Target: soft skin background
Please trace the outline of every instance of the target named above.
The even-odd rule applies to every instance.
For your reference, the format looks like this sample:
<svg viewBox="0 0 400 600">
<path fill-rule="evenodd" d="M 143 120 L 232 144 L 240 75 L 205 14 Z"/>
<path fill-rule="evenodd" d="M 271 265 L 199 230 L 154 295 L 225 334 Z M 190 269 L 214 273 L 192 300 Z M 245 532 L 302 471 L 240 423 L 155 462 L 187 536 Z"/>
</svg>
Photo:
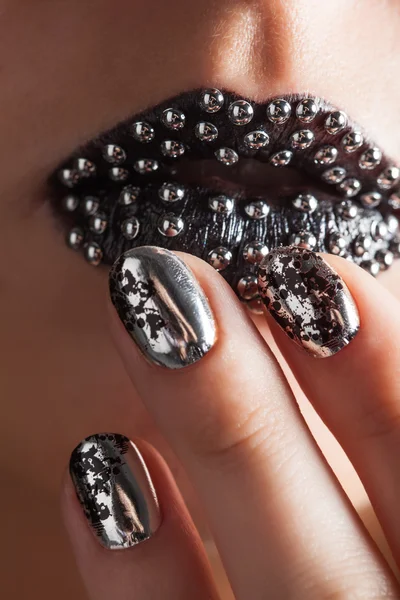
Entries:
<svg viewBox="0 0 400 600">
<path fill-rule="evenodd" d="M 288 92 L 308 92 L 321 95 L 351 114 L 394 159 L 400 161 L 400 6 L 398 0 L 211 0 L 194 1 L 182 0 L 121 0 L 117 3 L 107 0 L 0 0 L 0 170 L 0 261 L 1 343 L 0 379 L 2 406 L 0 418 L 2 491 L 1 502 L 3 544 L 1 553 L 2 591 L 9 598 L 84 598 L 58 512 L 59 486 L 71 451 L 84 436 L 104 430 L 124 433 L 126 419 L 137 424 L 137 436 L 149 440 L 169 456 L 127 377 L 113 347 L 106 325 L 107 270 L 93 268 L 65 247 L 62 235 L 49 209 L 46 179 L 59 162 L 81 143 L 124 118 L 184 90 L 206 85 L 230 89 L 259 101 Z M 319 438 L 357 505 L 366 502 L 342 455 L 312 414 L 306 403 L 300 400 Z M 380 279 L 400 296 L 400 269 L 398 264 Z M 190 492 L 175 461 L 170 461 L 188 496 Z"/>
</svg>

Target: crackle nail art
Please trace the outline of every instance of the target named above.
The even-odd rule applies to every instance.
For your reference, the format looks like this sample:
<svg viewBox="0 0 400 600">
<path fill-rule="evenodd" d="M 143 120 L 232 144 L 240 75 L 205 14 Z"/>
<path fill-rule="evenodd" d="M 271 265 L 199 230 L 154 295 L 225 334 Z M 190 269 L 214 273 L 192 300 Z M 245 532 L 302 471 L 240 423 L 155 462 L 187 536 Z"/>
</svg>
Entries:
<svg viewBox="0 0 400 600">
<path fill-rule="evenodd" d="M 259 269 L 259 288 L 263 303 L 277 322 L 289 337 L 315 357 L 326 357 L 334 355 L 351 341 L 358 332 L 360 323 L 357 307 L 346 285 L 337 273 L 318 255 L 308 250 L 298 247 L 284 247 L 276 249 L 267 255 Z"/>
<path fill-rule="evenodd" d="M 130 547 L 150 538 L 160 525 L 161 521 L 158 499 L 149 474 L 142 457 L 135 445 L 122 435 L 105 433 L 91 436 L 82 441 L 71 455 L 70 466 L 71 477 L 76 489 L 77 495 L 86 516 L 93 530 L 103 546 L 109 549 L 121 549 Z"/>
<path fill-rule="evenodd" d="M 110 273 L 110 289 L 111 299 L 124 326 L 145 356 L 153 363 L 173 369 L 187 366 L 201 359 L 212 347 L 216 338 L 216 330 L 213 316 L 205 295 L 191 272 L 175 254 L 167 250 L 153 247 L 142 247 L 127 252 L 116 261 Z"/>
</svg>

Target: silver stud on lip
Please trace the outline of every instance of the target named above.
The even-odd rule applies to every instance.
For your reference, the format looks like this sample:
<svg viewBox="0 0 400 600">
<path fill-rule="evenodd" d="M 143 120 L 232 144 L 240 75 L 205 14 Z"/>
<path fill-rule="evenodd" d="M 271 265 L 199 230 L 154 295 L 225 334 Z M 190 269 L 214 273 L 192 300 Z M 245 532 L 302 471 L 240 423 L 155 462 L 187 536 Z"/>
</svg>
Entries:
<svg viewBox="0 0 400 600">
<path fill-rule="evenodd" d="M 97 211 L 99 208 L 100 203 L 98 198 L 93 196 L 85 196 L 83 200 L 82 207 L 83 211 L 86 216 L 94 215 Z"/>
<path fill-rule="evenodd" d="M 73 212 L 78 208 L 79 204 L 79 197 L 71 194 L 67 194 L 69 195 L 63 197 L 62 202 L 62 206 L 64 211 L 69 212 Z"/>
<path fill-rule="evenodd" d="M 383 240 L 387 238 L 388 236 L 388 227 L 385 221 L 381 220 L 374 220 L 371 224 L 371 232 L 372 238 L 376 241 Z"/>
<path fill-rule="evenodd" d="M 331 184 L 338 184 L 342 182 L 346 176 L 346 170 L 341 167 L 337 166 L 331 168 L 327 170 L 322 173 L 321 177 L 326 183 Z"/>
<path fill-rule="evenodd" d="M 152 141 L 155 136 L 155 132 L 153 127 L 148 123 L 144 121 L 139 121 L 134 123 L 133 123 L 130 130 L 133 138 L 137 141 L 143 143 L 148 143 Z"/>
<path fill-rule="evenodd" d="M 381 270 L 386 270 L 391 266 L 392 266 L 394 259 L 394 254 L 389 250 L 378 250 L 375 254 L 375 260 L 379 263 Z"/>
<path fill-rule="evenodd" d="M 129 177 L 129 172 L 127 169 L 120 167 L 114 167 L 109 170 L 109 178 L 113 181 L 117 182 L 121 182 L 126 181 Z"/>
<path fill-rule="evenodd" d="M 124 206 L 128 206 L 136 202 L 138 198 L 141 191 L 139 187 L 131 185 L 126 185 L 121 191 L 118 200 L 119 204 Z"/>
<path fill-rule="evenodd" d="M 382 194 L 379 194 L 381 193 L 375 191 L 371 191 L 363 194 L 360 196 L 360 200 L 363 206 L 367 208 L 374 208 L 378 206 L 381 202 L 382 200 Z"/>
<path fill-rule="evenodd" d="M 276 99 L 269 103 L 267 107 L 267 117 L 272 123 L 277 124 L 284 124 L 290 118 L 291 112 L 291 106 L 286 100 L 282 99 Z"/>
<path fill-rule="evenodd" d="M 398 182 L 400 178 L 400 169 L 396 166 L 389 166 L 380 174 L 377 181 L 378 185 L 381 189 L 387 190 L 394 186 Z"/>
<path fill-rule="evenodd" d="M 243 252 L 243 256 L 244 260 L 250 264 L 254 265 L 256 264 L 260 264 L 269 251 L 269 249 L 263 242 L 255 241 L 247 244 L 244 248 Z"/>
<path fill-rule="evenodd" d="M 120 146 L 113 144 L 108 144 L 104 146 L 102 154 L 104 159 L 111 164 L 115 165 L 119 165 L 123 163 L 127 158 L 126 153 Z"/>
<path fill-rule="evenodd" d="M 314 141 L 315 137 L 313 132 L 309 130 L 304 129 L 293 133 L 290 138 L 291 147 L 295 149 L 301 150 L 309 148 Z"/>
<path fill-rule="evenodd" d="M 399 192 L 395 192 L 391 194 L 388 200 L 388 205 L 394 210 L 400 210 L 400 194 Z"/>
<path fill-rule="evenodd" d="M 392 237 L 398 232 L 400 224 L 398 218 L 393 215 L 388 215 L 386 218 L 386 223 L 388 230 L 388 234 L 391 238 Z"/>
<path fill-rule="evenodd" d="M 78 227 L 73 227 L 69 232 L 67 236 L 67 245 L 72 249 L 76 251 L 80 249 L 82 245 L 84 238 L 84 233 L 82 229 Z"/>
<path fill-rule="evenodd" d="M 182 218 L 176 215 L 172 214 L 166 214 L 159 219 L 158 230 L 163 236 L 168 237 L 175 237 L 183 231 L 184 227 L 184 222 Z"/>
<path fill-rule="evenodd" d="M 346 238 L 337 232 L 333 232 L 329 237 L 328 246 L 330 253 L 337 255 L 342 256 L 346 253 L 347 246 L 347 242 Z"/>
<path fill-rule="evenodd" d="M 183 155 L 185 151 L 185 147 L 183 143 L 178 141 L 172 140 L 164 140 L 161 144 L 160 148 L 163 155 L 169 158 L 177 158 Z"/>
<path fill-rule="evenodd" d="M 305 231 L 301 231 L 293 234 L 290 238 L 290 244 L 293 245 L 298 246 L 305 249 L 311 250 L 315 248 L 317 243 L 316 237 L 310 232 Z"/>
<path fill-rule="evenodd" d="M 391 240 L 389 247 L 390 251 L 393 253 L 394 257 L 399 258 L 400 256 L 400 238 L 398 237 L 394 238 L 396 239 Z"/>
<path fill-rule="evenodd" d="M 75 169 L 66 168 L 59 171 L 58 176 L 61 183 L 65 186 L 69 188 L 74 188 L 80 181 L 80 173 Z"/>
<path fill-rule="evenodd" d="M 372 241 L 371 237 L 364 234 L 359 234 L 356 238 L 353 245 L 354 251 L 354 253 L 358 256 L 364 256 L 364 254 L 369 252 L 371 249 L 372 245 Z"/>
<path fill-rule="evenodd" d="M 295 209 L 305 213 L 309 213 L 310 214 L 316 210 L 318 206 L 318 201 L 313 195 L 309 194 L 300 194 L 292 200 L 292 204 Z"/>
<path fill-rule="evenodd" d="M 75 161 L 75 168 L 78 172 L 80 177 L 86 178 L 94 176 L 96 173 L 96 167 L 93 162 L 86 158 L 77 158 Z"/>
<path fill-rule="evenodd" d="M 275 167 L 283 167 L 287 166 L 290 162 L 293 156 L 293 153 L 289 150 L 282 150 L 270 156 L 270 164 Z"/>
<path fill-rule="evenodd" d="M 107 227 L 108 223 L 106 218 L 104 214 L 96 213 L 90 217 L 89 224 L 89 229 L 95 234 L 103 234 L 105 231 Z"/>
<path fill-rule="evenodd" d="M 364 141 L 363 135 L 358 131 L 351 131 L 346 134 L 342 139 L 342 147 L 347 154 L 352 153 L 356 151 L 363 145 Z"/>
<path fill-rule="evenodd" d="M 372 260 L 366 260 L 362 262 L 361 262 L 360 266 L 369 273 L 373 276 L 376 277 L 379 273 L 380 269 L 380 265 L 379 262 Z"/>
<path fill-rule="evenodd" d="M 242 100 L 238 100 L 231 103 L 228 109 L 228 116 L 231 122 L 235 125 L 242 126 L 248 124 L 252 119 L 254 115 L 254 111 L 252 106 L 249 102 Z"/>
<path fill-rule="evenodd" d="M 238 162 L 239 158 L 238 154 L 231 148 L 224 147 L 216 150 L 214 154 L 218 161 L 227 166 L 231 166 Z"/>
<path fill-rule="evenodd" d="M 164 202 L 173 203 L 179 201 L 183 199 L 185 195 L 185 189 L 182 185 L 175 183 L 170 182 L 166 182 L 159 188 L 158 192 L 159 198 Z"/>
<path fill-rule="evenodd" d="M 261 130 L 258 130 L 247 133 L 244 138 L 244 144 L 250 149 L 259 149 L 264 147 L 268 145 L 270 140 L 269 136 L 265 131 Z"/>
<path fill-rule="evenodd" d="M 95 241 L 84 245 L 84 256 L 87 262 L 93 266 L 98 266 L 101 262 L 103 257 L 103 253 L 99 245 Z"/>
<path fill-rule="evenodd" d="M 134 163 L 133 167 L 136 172 L 143 175 L 151 173 L 157 171 L 159 167 L 158 161 L 157 161 L 153 159 L 139 159 Z"/>
<path fill-rule="evenodd" d="M 218 135 L 218 131 L 217 127 L 213 124 L 205 121 L 201 121 L 196 125 L 195 130 L 195 134 L 197 138 L 201 141 L 206 142 L 211 142 L 217 139 Z"/>
<path fill-rule="evenodd" d="M 232 259 L 232 253 L 227 247 L 220 246 L 210 251 L 207 257 L 207 261 L 212 265 L 216 271 L 221 271 L 228 267 L 231 263 Z"/>
<path fill-rule="evenodd" d="M 338 189 L 345 197 L 350 198 L 354 197 L 360 192 L 361 188 L 361 183 L 358 179 L 354 178 L 346 178 L 338 185 Z"/>
<path fill-rule="evenodd" d="M 326 145 L 322 147 L 315 153 L 314 158 L 314 163 L 321 166 L 329 165 L 335 162 L 337 158 L 338 154 L 338 149 L 333 146 Z"/>
<path fill-rule="evenodd" d="M 241 298 L 248 301 L 253 299 L 259 296 L 258 289 L 258 280 L 257 276 L 253 275 L 248 275 L 243 277 L 238 281 L 237 288 L 238 293 Z"/>
<path fill-rule="evenodd" d="M 121 231 L 124 237 L 128 240 L 132 240 L 136 238 L 139 232 L 140 228 L 140 224 L 137 218 L 133 216 L 126 219 L 121 223 Z"/>
<path fill-rule="evenodd" d="M 296 116 L 298 120 L 304 123 L 309 123 L 314 120 L 318 113 L 319 109 L 317 104 L 314 99 L 310 98 L 306 98 L 299 102 L 296 108 Z"/>
<path fill-rule="evenodd" d="M 356 204 L 355 204 L 350 200 L 344 200 L 337 205 L 336 209 L 338 213 L 339 214 L 343 216 L 343 218 L 350 220 L 356 218 L 358 214 L 358 208 Z"/>
<path fill-rule="evenodd" d="M 218 112 L 222 107 L 224 103 L 224 97 L 222 93 L 218 89 L 212 88 L 213 89 L 208 89 L 203 92 L 200 99 L 200 107 L 205 111 L 212 114 Z"/>
<path fill-rule="evenodd" d="M 380 163 L 382 159 L 382 153 L 380 149 L 376 147 L 374 147 L 366 150 L 361 156 L 359 160 L 359 167 L 364 170 L 372 170 L 377 167 Z"/>
<path fill-rule="evenodd" d="M 269 205 L 265 202 L 261 200 L 255 200 L 246 205 L 244 209 L 246 213 L 251 219 L 258 220 L 263 219 L 267 217 L 270 211 Z"/>
<path fill-rule="evenodd" d="M 185 126 L 186 118 L 184 113 L 178 109 L 172 108 L 168 108 L 163 111 L 161 116 L 161 120 L 164 126 L 172 130 L 180 130 Z"/>
<path fill-rule="evenodd" d="M 348 120 L 347 116 L 344 112 L 340 111 L 333 111 L 326 118 L 324 126 L 326 131 L 331 135 L 335 135 L 344 129 L 347 125 Z"/>
<path fill-rule="evenodd" d="M 211 197 L 209 198 L 208 205 L 211 210 L 216 213 L 228 215 L 233 211 L 235 203 L 233 199 L 225 195 L 218 195 L 220 196 Z"/>
</svg>

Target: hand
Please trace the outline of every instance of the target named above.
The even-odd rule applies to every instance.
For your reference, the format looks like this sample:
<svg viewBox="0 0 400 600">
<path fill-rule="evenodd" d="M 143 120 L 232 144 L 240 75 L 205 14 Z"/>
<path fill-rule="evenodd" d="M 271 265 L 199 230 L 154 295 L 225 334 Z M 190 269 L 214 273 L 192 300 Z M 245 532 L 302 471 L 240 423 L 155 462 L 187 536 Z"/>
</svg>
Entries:
<svg viewBox="0 0 400 600">
<path fill-rule="evenodd" d="M 400 598 L 400 587 L 365 529 L 318 448 L 303 419 L 279 365 L 231 289 L 211 267 L 194 257 L 182 255 L 208 298 L 208 303 L 190 271 L 171 252 L 140 248 L 120 258 L 112 272 L 111 328 L 132 382 L 192 480 L 201 501 L 237 600 L 301 599 Z M 344 259 L 326 255 L 326 263 L 314 254 L 292 250 L 274 253 L 259 277 L 275 341 L 306 394 L 351 459 L 371 499 L 394 556 L 400 562 L 399 464 L 400 440 L 400 304 L 368 274 Z M 132 445 L 122 436 L 91 436 L 73 452 L 70 477 L 66 476 L 62 507 L 76 557 L 90 597 L 94 600 L 214 599 L 218 596 L 201 542 L 172 477 L 161 457 L 142 440 Z M 133 437 L 134 424 L 127 422 L 124 436 Z"/>
</svg>

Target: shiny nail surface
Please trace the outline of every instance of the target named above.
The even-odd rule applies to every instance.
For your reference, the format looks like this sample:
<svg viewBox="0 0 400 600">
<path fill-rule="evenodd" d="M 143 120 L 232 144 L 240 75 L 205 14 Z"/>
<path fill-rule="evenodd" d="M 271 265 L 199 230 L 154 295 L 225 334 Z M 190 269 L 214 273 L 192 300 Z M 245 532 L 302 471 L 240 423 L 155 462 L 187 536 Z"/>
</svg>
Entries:
<svg viewBox="0 0 400 600">
<path fill-rule="evenodd" d="M 212 312 L 204 293 L 191 272 L 180 258 L 168 250 L 154 247 L 140 247 L 123 254 L 115 263 L 110 273 L 110 289 L 111 299 L 124 326 L 145 356 L 153 363 L 173 369 L 185 367 L 201 359 L 212 347 L 216 338 L 216 328 Z"/>
<path fill-rule="evenodd" d="M 266 256 L 259 269 L 259 289 L 264 305 L 289 337 L 315 357 L 328 357 L 335 354 L 349 343 L 356 336 L 360 325 L 359 314 L 353 298 L 345 283 L 323 258 L 312 252 L 299 247 L 285 247 L 275 249 Z"/>
<path fill-rule="evenodd" d="M 151 537 L 161 524 L 161 518 L 157 496 L 144 460 L 135 445 L 123 435 L 106 433 L 91 436 L 82 441 L 72 454 L 70 462 L 70 473 L 80 502 L 91 526 L 102 545 L 109 549 L 124 549 L 135 545 Z"/>
</svg>

